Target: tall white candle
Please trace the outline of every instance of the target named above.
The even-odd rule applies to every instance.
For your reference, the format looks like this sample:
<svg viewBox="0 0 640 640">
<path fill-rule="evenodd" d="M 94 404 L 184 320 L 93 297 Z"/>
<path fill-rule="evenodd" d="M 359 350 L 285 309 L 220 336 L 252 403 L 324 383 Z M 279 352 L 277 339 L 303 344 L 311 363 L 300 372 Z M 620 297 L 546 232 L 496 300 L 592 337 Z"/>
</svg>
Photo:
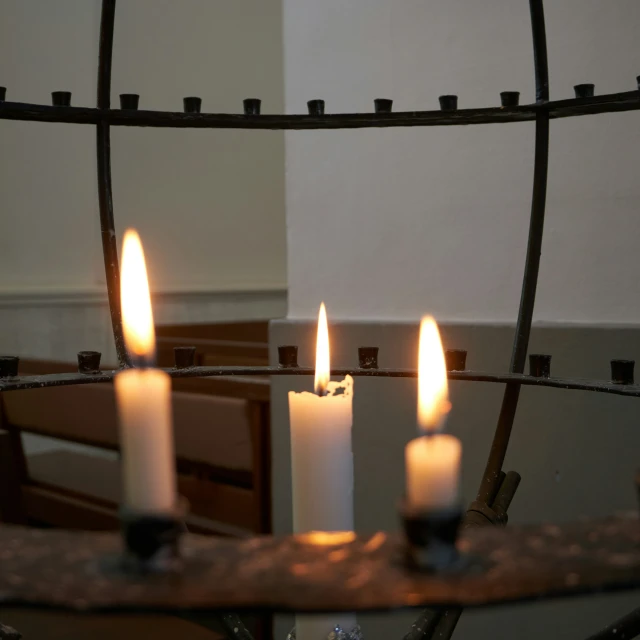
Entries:
<svg viewBox="0 0 640 640">
<path fill-rule="evenodd" d="M 302 533 L 313 531 L 349 531 L 353 529 L 353 462 L 351 436 L 352 416 L 353 379 L 348 375 L 341 383 L 330 382 L 327 387 L 327 395 L 321 396 L 308 392 L 299 393 L 289 392 L 289 406 L 291 437 L 293 507 L 294 533 Z M 336 388 L 344 391 L 335 396 Z"/>
<path fill-rule="evenodd" d="M 326 312 L 323 303 L 319 315 L 316 360 L 315 392 L 289 393 L 289 406 L 292 464 L 293 520 L 295 534 L 313 531 L 353 531 L 353 461 L 351 435 L 352 418 L 353 380 L 349 375 L 340 383 L 329 381 L 330 361 Z M 348 632 L 356 625 L 355 615 L 343 614 L 331 616 L 296 616 L 296 628 L 297 640 L 325 640 L 337 623 Z"/>
<path fill-rule="evenodd" d="M 405 450 L 407 503 L 412 508 L 427 511 L 445 509 L 457 506 L 459 498 L 459 483 L 461 452 L 461 442 L 453 436 L 438 433 L 442 428 L 450 408 L 445 360 L 437 324 L 431 317 L 426 317 L 421 321 L 418 363 L 418 423 L 424 435 L 409 442 Z"/>
<path fill-rule="evenodd" d="M 156 369 L 132 369 L 118 373 L 114 379 L 120 426 L 120 440 L 122 456 L 123 492 L 123 502 L 130 509 L 140 512 L 168 512 L 176 506 L 176 486 L 170 400 L 171 380 L 167 373 Z"/>
<path fill-rule="evenodd" d="M 139 512 L 155 513 L 168 511 L 174 508 L 176 503 L 176 484 L 171 409 L 171 381 L 169 375 L 159 369 L 145 368 L 125 370 L 117 374 L 114 381 L 119 418 L 123 479 L 123 502 L 126 507 Z M 124 237 L 121 276 L 121 298 L 124 334 L 127 350 L 133 358 L 143 365 L 153 363 L 155 351 L 155 332 L 144 255 L 140 239 L 135 231 L 128 230 Z"/>
</svg>

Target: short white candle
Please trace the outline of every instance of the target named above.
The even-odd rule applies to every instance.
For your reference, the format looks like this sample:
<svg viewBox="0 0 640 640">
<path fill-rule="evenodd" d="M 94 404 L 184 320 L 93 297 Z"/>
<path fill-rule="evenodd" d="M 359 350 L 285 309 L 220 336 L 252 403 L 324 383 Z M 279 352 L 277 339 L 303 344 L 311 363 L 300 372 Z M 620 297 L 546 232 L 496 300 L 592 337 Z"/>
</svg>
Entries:
<svg viewBox="0 0 640 640">
<path fill-rule="evenodd" d="M 316 353 L 315 393 L 305 392 L 301 393 L 289 392 L 290 433 L 291 437 L 293 511 L 294 533 L 305 533 L 313 531 L 353 531 L 353 489 L 352 418 L 353 381 L 349 375 L 341 382 L 330 382 L 330 358 L 326 312 L 323 304 L 320 309 Z M 337 623 L 348 632 L 356 625 L 356 617 L 350 614 L 296 616 L 296 628 L 297 640 L 325 640 Z"/>
<path fill-rule="evenodd" d="M 446 365 L 437 324 L 431 317 L 424 317 L 421 323 L 418 363 L 418 424 L 424 435 L 408 443 L 405 451 L 407 504 L 411 508 L 427 511 L 451 508 L 457 506 L 459 499 L 459 485 L 461 450 L 461 442 L 453 436 L 438 433 L 442 428 L 451 406 L 449 402 Z"/>
<path fill-rule="evenodd" d="M 176 482 L 171 409 L 171 379 L 164 371 L 150 368 L 124 370 L 117 374 L 114 381 L 119 418 L 123 479 L 123 502 L 126 507 L 137 512 L 158 513 L 172 510 L 176 505 Z M 155 335 L 147 276 L 142 246 L 136 231 L 128 230 L 124 237 L 121 276 L 121 300 L 125 341 L 129 353 L 142 363 L 152 363 L 155 352 Z"/>
<path fill-rule="evenodd" d="M 406 487 L 408 504 L 414 508 L 427 511 L 445 509 L 457 505 L 459 501 L 459 480 L 461 453 L 461 442 L 452 435 L 438 434 L 431 436 L 423 436 L 410 441 L 405 449 L 407 483 Z"/>
</svg>

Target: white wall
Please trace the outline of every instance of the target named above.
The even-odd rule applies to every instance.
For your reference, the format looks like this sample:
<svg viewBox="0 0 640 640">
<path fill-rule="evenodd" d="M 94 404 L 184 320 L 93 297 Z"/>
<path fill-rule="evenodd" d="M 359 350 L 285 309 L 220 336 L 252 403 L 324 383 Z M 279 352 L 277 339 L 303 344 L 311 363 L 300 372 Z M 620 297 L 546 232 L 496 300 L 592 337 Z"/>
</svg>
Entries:
<svg viewBox="0 0 640 640">
<path fill-rule="evenodd" d="M 335 132 L 296 132 L 286 133 L 289 312 L 291 318 L 314 317 L 320 300 L 324 299 L 333 318 L 414 319 L 428 308 L 442 320 L 515 321 L 525 252 L 533 168 L 534 123 L 453 128 L 424 128 Z M 284 0 L 285 82 L 287 111 L 301 112 L 308 98 L 323 97 L 329 111 L 372 111 L 374 97 L 393 97 L 395 110 L 438 108 L 438 94 L 459 93 L 461 107 L 497 105 L 501 90 L 520 90 L 522 103 L 534 101 L 532 48 L 527 0 L 363 0 L 343 1 Z M 640 317 L 640 300 L 638 239 L 640 235 L 638 164 L 640 160 L 640 130 L 637 112 L 552 122 L 548 205 L 536 320 L 596 323 L 636 323 Z M 640 47 L 637 39 L 640 5 L 636 0 L 553 0 L 546 3 L 552 99 L 572 97 L 574 83 L 594 82 L 598 93 L 633 90 L 640 67 Z"/>
<path fill-rule="evenodd" d="M 284 296 L 286 281 L 284 211 L 284 135 L 277 132 L 201 131 L 115 128 L 112 132 L 113 183 L 116 224 L 119 236 L 128 224 L 139 227 L 147 250 L 152 289 L 162 292 L 189 292 L 278 291 Z M 118 93 L 140 92 L 142 108 L 182 111 L 182 96 L 199 94 L 203 99 L 203 110 L 241 112 L 243 97 L 262 97 L 264 112 L 281 112 L 283 101 L 281 6 L 279 0 L 229 2 L 205 0 L 126 0 L 117 4 L 111 106 L 119 106 Z M 96 190 L 95 126 L 0 122 L 0 186 L 2 217 L 0 240 L 0 295 L 30 292 L 54 295 L 102 291 L 104 280 L 100 244 Z M 73 105 L 95 105 L 98 38 L 100 7 L 99 0 L 3 0 L 0 10 L 0 84 L 8 87 L 7 99 L 49 104 L 51 90 L 71 90 Z"/>
</svg>

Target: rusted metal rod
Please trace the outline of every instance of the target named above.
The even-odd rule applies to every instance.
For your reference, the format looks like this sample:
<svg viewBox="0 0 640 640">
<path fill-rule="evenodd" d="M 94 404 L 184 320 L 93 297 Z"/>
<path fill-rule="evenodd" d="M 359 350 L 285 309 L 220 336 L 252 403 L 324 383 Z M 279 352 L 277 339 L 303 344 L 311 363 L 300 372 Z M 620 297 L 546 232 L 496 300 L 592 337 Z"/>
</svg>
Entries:
<svg viewBox="0 0 640 640">
<path fill-rule="evenodd" d="M 540 261 L 545 216 L 549 147 L 549 114 L 542 111 L 536 114 L 535 154 L 533 188 L 529 232 L 521 296 L 510 367 L 512 373 L 521 374 L 524 370 L 530 335 L 534 308 Z M 506 387 L 496 429 L 487 463 L 479 489 L 477 499 L 485 503 L 495 491 L 499 475 L 503 465 L 515 417 L 521 386 L 516 382 L 512 382 Z M 549 78 L 543 0 L 529 0 L 530 8 L 534 53 L 536 96 L 539 101 L 546 101 L 549 97 Z"/>
<path fill-rule="evenodd" d="M 640 606 L 598 632 L 590 636 L 587 640 L 630 640 L 640 635 Z"/>
<path fill-rule="evenodd" d="M 279 130 L 339 129 L 467 125 L 535 121 L 538 114 L 545 114 L 552 119 L 636 110 L 640 110 L 640 92 L 636 90 L 584 98 L 576 98 L 525 105 L 462 109 L 448 111 L 434 110 L 402 112 L 387 112 L 328 114 L 317 115 L 303 114 L 268 114 L 248 119 L 245 114 L 152 111 L 144 110 L 97 109 L 88 107 L 69 107 L 13 102 L 0 102 L 0 119 L 85 124 L 103 123 L 112 126 L 125 126 L 175 128 L 218 128 Z"/>
<path fill-rule="evenodd" d="M 110 124 L 102 117 L 96 121 L 97 127 L 97 177 L 101 235 L 105 273 L 111 320 L 117 356 L 121 365 L 129 364 L 129 360 L 124 341 L 120 302 L 120 278 L 112 196 L 110 140 Z M 116 0 L 102 0 L 102 7 L 99 44 L 99 56 L 97 90 L 97 103 L 99 112 L 106 113 L 110 107 L 111 77 L 113 43 Z M 133 110 L 122 113 L 137 113 Z"/>
<path fill-rule="evenodd" d="M 459 381 L 495 383 L 518 383 L 511 386 L 533 386 L 606 393 L 640 398 L 640 385 L 622 385 L 607 381 L 555 378 L 538 378 L 522 374 L 507 373 L 503 374 L 469 371 L 448 371 L 448 379 Z M 311 376 L 315 374 L 315 369 L 307 367 L 287 366 L 195 366 L 182 369 L 172 368 L 164 369 L 172 378 L 249 376 L 295 376 L 302 375 Z M 0 392 L 8 391 L 83 384 L 111 382 L 117 371 L 103 371 L 96 373 L 61 373 L 0 378 Z M 415 378 L 419 373 L 414 369 L 334 368 L 331 372 L 331 376 L 342 377 L 348 375 L 359 377 Z M 501 478 L 498 472 L 497 479 Z"/>
</svg>

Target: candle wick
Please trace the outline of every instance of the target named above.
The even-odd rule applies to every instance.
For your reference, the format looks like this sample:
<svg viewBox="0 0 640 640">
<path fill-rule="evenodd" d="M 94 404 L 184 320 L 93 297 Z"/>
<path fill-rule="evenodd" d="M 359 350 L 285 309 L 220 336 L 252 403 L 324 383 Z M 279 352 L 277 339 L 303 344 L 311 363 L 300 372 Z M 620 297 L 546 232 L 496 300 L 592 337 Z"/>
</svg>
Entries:
<svg viewBox="0 0 640 640">
<path fill-rule="evenodd" d="M 319 383 L 318 384 L 315 390 L 314 390 L 316 394 L 320 397 L 324 397 L 324 396 L 328 395 L 328 391 L 327 387 L 329 387 L 325 384 Z"/>
</svg>

